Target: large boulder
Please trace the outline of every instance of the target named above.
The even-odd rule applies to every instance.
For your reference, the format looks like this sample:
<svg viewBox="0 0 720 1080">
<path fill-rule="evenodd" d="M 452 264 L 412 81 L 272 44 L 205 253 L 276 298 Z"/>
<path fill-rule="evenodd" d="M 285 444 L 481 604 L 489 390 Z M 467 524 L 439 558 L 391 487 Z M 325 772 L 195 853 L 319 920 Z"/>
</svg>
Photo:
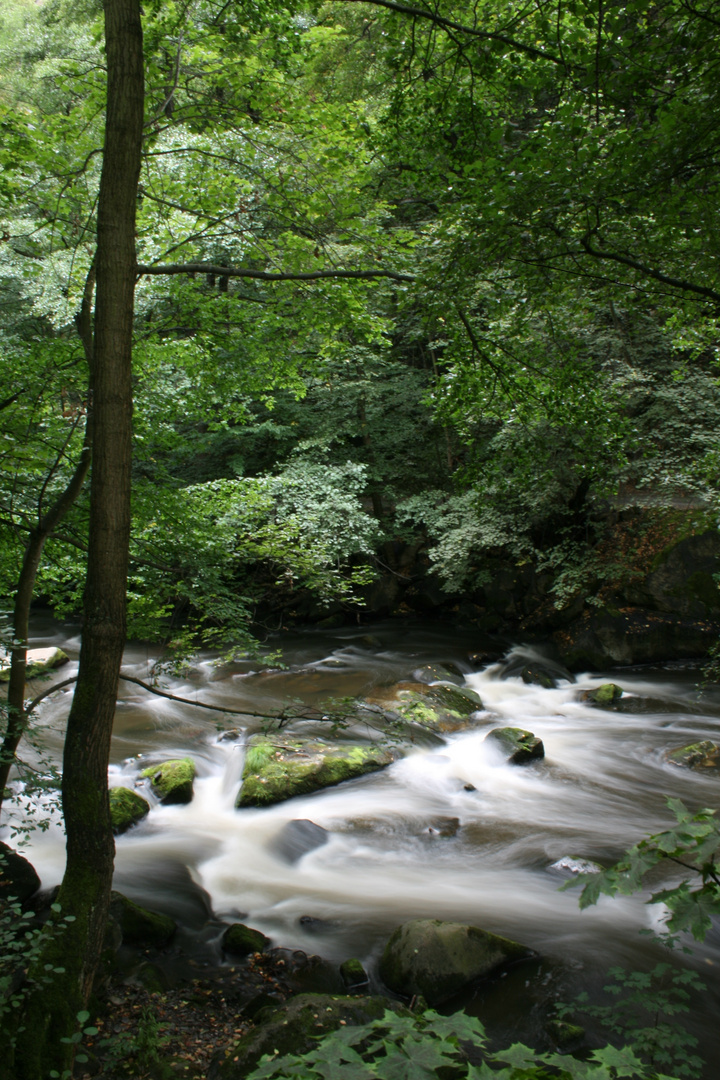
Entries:
<svg viewBox="0 0 720 1080">
<path fill-rule="evenodd" d="M 177 924 L 170 916 L 141 907 L 119 892 L 113 891 L 111 895 L 110 913 L 120 926 L 123 943 L 160 948 L 168 943 L 177 930 Z"/>
<path fill-rule="evenodd" d="M 123 833 L 147 815 L 150 809 L 149 802 L 130 789 L 122 787 L 111 788 L 109 793 L 111 824 L 115 835 Z"/>
<path fill-rule="evenodd" d="M 385 747 L 370 744 L 348 743 L 333 743 L 320 739 L 309 740 L 300 738 L 275 736 L 271 739 L 253 735 L 247 750 L 241 787 L 236 803 L 237 807 L 260 807 L 274 804 L 299 795 L 305 795 L 385 767 L 395 760 L 395 754 Z"/>
<path fill-rule="evenodd" d="M 371 707 L 380 706 L 390 717 L 424 729 L 428 732 L 443 734 L 462 730 L 471 724 L 473 714 L 483 709 L 483 703 L 479 695 L 469 687 L 442 683 L 427 684 L 420 682 L 401 682 L 393 686 L 376 690 L 366 698 Z"/>
<path fill-rule="evenodd" d="M 41 884 L 39 876 L 30 862 L 4 842 L 0 842 L 0 902 L 5 901 L 12 897 L 22 904 L 37 892 Z"/>
<path fill-rule="evenodd" d="M 262 952 L 270 942 L 269 938 L 259 931 L 240 923 L 235 923 L 228 927 L 222 938 L 222 951 L 236 957 L 244 957 L 257 952 Z"/>
<path fill-rule="evenodd" d="M 705 656 L 720 634 L 720 620 L 716 617 L 698 620 L 646 608 L 625 606 L 619 608 L 609 607 L 586 609 L 581 617 L 553 633 L 553 640 L 564 663 L 572 670 L 600 669 L 622 665 L 663 662 L 668 660 L 700 657 Z"/>
<path fill-rule="evenodd" d="M 522 729 L 510 727 L 492 729 L 485 738 L 489 741 L 499 747 L 510 763 L 520 765 L 544 758 L 544 746 L 542 740 L 531 732 Z"/>
<path fill-rule="evenodd" d="M 191 803 L 193 793 L 193 784 L 196 770 L 194 762 L 189 758 L 167 760 L 159 765 L 151 766 L 142 771 L 141 776 L 150 780 L 153 792 L 164 805 Z"/>
<path fill-rule="evenodd" d="M 317 1038 L 345 1026 L 360 1026 L 382 1018 L 388 1009 L 401 1015 L 412 1016 L 409 1010 L 399 1003 L 380 996 L 371 997 L 319 994 L 300 994 L 278 1008 L 263 1010 L 256 1016 L 256 1026 L 236 1043 L 215 1058 L 208 1071 L 208 1080 L 243 1080 L 256 1066 L 263 1055 L 304 1054 L 317 1045 Z"/>
<path fill-rule="evenodd" d="M 30 679 L 50 671 L 68 662 L 69 658 L 62 649 L 54 647 L 28 650 L 26 662 L 26 678 Z M 0 682 L 8 682 L 10 678 L 10 654 L 6 651 L 0 658 Z"/>
<path fill-rule="evenodd" d="M 414 920 L 399 927 L 389 939 L 381 958 L 379 972 L 384 983 L 394 992 L 409 997 L 421 994 L 430 1006 L 436 1005 L 505 965 L 534 956 L 533 951 L 514 941 L 492 934 L 473 926 L 437 920 Z"/>
</svg>

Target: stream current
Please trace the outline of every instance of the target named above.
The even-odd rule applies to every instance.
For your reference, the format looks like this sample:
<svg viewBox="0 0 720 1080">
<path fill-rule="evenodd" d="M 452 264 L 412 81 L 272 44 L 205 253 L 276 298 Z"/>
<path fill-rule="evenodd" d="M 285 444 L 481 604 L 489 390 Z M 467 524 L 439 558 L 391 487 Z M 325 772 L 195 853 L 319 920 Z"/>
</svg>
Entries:
<svg viewBox="0 0 720 1080">
<path fill-rule="evenodd" d="M 467 922 L 532 946 L 541 959 L 510 970 L 501 987 L 486 985 L 462 1004 L 509 1037 L 529 1041 L 541 1030 L 551 1000 L 571 1001 L 583 989 L 597 1000 L 611 967 L 647 971 L 663 960 L 698 971 L 707 988 L 683 1026 L 699 1036 L 708 1078 L 720 1075 L 720 1053 L 712 1047 L 720 994 L 720 933 L 716 928 L 688 954 L 669 952 L 643 931 L 658 929 L 662 912 L 644 896 L 607 899 L 581 913 L 576 890 L 558 892 L 564 877 L 552 864 L 567 857 L 611 863 L 639 838 L 673 823 L 664 800 L 677 796 L 693 809 L 718 806 L 720 778 L 715 770 L 689 771 L 666 763 L 667 750 L 720 735 L 720 695 L 698 690 L 699 669 L 680 664 L 583 674 L 550 690 L 500 676 L 500 663 L 471 672 L 472 635 L 442 626 L 392 622 L 364 628 L 285 635 L 281 641 L 286 670 L 254 670 L 251 662 L 218 667 L 206 656 L 183 678 L 163 677 L 161 685 L 172 693 L 231 709 L 278 712 L 291 700 L 314 706 L 329 698 L 356 696 L 407 678 L 421 664 L 451 661 L 466 671 L 466 684 L 479 693 L 485 706 L 474 727 L 417 746 L 387 769 L 318 793 L 259 810 L 234 808 L 242 771 L 245 736 L 259 729 L 261 720 L 214 713 L 157 697 L 130 683 L 121 683 L 112 748 L 110 784 L 132 787 L 144 765 L 165 758 L 192 755 L 198 770 L 193 801 L 187 806 L 154 806 L 148 818 L 117 840 L 115 887 L 140 903 L 170 913 L 181 925 L 167 961 L 180 974 L 222 964 L 219 942 L 225 924 L 241 920 L 267 934 L 276 946 L 318 954 L 336 963 L 357 955 L 372 973 L 387 935 L 400 923 L 419 916 Z M 543 739 L 546 758 L 528 767 L 508 765 L 484 739 L 489 729 L 503 724 L 527 728 Z M 61 880 L 64 861 L 63 836 L 56 820 L 47 831 L 32 833 L 27 853 L 48 888 Z M 307 818 L 329 831 L 328 842 L 291 863 L 278 850 L 276 840 L 288 822 Z M 72 686 L 43 703 L 38 722 L 49 756 L 59 763 Z M 612 712 L 579 702 L 579 692 L 612 679 L 637 698 L 653 699 L 637 712 Z M 53 676 L 58 681 L 75 674 L 79 643 L 77 628 L 38 618 L 32 646 L 61 645 L 72 660 Z M 123 671 L 145 680 L 154 657 L 141 645 L 127 649 Z M 240 731 L 237 741 L 219 738 L 227 727 Z"/>
</svg>

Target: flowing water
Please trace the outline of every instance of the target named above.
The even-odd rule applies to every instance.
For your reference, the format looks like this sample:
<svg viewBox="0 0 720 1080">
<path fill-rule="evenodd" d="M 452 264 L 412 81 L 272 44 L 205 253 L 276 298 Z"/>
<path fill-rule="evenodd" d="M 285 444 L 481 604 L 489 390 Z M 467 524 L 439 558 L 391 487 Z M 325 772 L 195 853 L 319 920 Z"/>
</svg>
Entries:
<svg viewBox="0 0 720 1080">
<path fill-rule="evenodd" d="M 279 711 L 290 699 L 314 706 L 328 698 L 363 694 L 407 677 L 422 663 L 452 661 L 467 670 L 466 683 L 481 695 L 485 707 L 473 727 L 420 746 L 382 772 L 263 810 L 233 808 L 242 772 L 244 736 L 259 728 L 260 720 L 209 712 L 156 697 L 131 684 L 122 684 L 112 749 L 111 784 L 133 785 L 146 761 L 191 754 L 199 767 L 192 804 L 155 808 L 144 822 L 117 840 L 116 887 L 146 905 L 168 911 L 182 924 L 175 948 L 178 964 L 222 964 L 218 943 L 225 923 L 241 919 L 266 933 L 276 945 L 318 954 L 334 962 L 357 955 L 372 971 L 387 935 L 400 923 L 418 916 L 470 922 L 530 945 L 542 959 L 511 971 L 501 991 L 484 989 L 463 1004 L 519 1039 L 537 1035 L 551 999 L 571 1000 L 582 988 L 596 995 L 612 966 L 644 971 L 665 960 L 697 970 L 708 987 L 686 1026 L 701 1035 L 710 1077 L 719 1074 L 712 1030 L 720 996 L 720 934 L 715 930 L 690 954 L 669 953 L 641 930 L 657 929 L 661 913 L 641 897 L 604 899 L 581 913 L 576 890 L 558 892 L 564 878 L 552 865 L 565 857 L 609 863 L 641 836 L 672 824 L 665 797 L 681 797 L 690 807 L 717 806 L 720 778 L 715 770 L 693 772 L 666 764 L 667 750 L 720 734 L 720 697 L 697 689 L 698 670 L 683 664 L 586 674 L 549 690 L 501 676 L 499 663 L 471 673 L 467 658 L 474 638 L 447 628 L 391 623 L 362 629 L 289 635 L 281 640 L 287 671 L 253 671 L 250 663 L 216 668 L 208 656 L 183 679 L 164 678 L 163 687 L 179 695 L 238 710 Z M 507 724 L 529 729 L 544 740 L 546 758 L 525 768 L 507 764 L 484 738 L 490 727 Z M 278 850 L 276 840 L 288 821 L 307 818 L 329 831 L 329 841 L 292 863 Z M 64 861 L 58 824 L 32 837 L 28 854 L 48 887 L 60 879 Z M 641 712 L 612 712 L 580 702 L 578 693 L 610 679 L 638 698 L 652 699 Z M 39 722 L 50 754 L 58 757 L 72 688 L 45 703 Z M 34 646 L 61 644 L 75 658 L 80 639 L 55 622 L 39 624 Z M 153 658 L 138 646 L 128 648 L 124 671 L 145 679 Z M 219 738 L 230 726 L 240 733 L 235 741 Z M 57 673 L 58 680 L 74 673 L 69 665 Z"/>
</svg>

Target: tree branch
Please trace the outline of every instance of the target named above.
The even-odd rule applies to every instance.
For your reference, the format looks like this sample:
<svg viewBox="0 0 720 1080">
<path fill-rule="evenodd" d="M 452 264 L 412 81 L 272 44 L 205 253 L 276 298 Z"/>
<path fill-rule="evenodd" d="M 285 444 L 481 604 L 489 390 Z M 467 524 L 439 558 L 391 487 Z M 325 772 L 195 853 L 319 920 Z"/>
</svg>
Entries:
<svg viewBox="0 0 720 1080">
<path fill-rule="evenodd" d="M 388 270 L 328 270 L 304 272 L 273 272 L 223 266 L 201 262 L 196 263 L 174 264 L 137 265 L 138 277 L 149 275 L 163 276 L 198 273 L 205 275 L 211 274 L 220 277 L 246 278 L 272 282 L 289 281 L 307 281 L 335 279 L 372 280 L 378 278 L 387 278 L 392 280 L 414 282 L 415 276 Z"/>
<path fill-rule="evenodd" d="M 651 278 L 671 287 L 696 294 L 720 303 L 720 292 L 713 289 L 665 274 L 650 267 L 631 257 L 610 252 L 601 251 L 591 246 L 590 240 L 587 236 L 580 239 L 581 245 L 586 253 L 596 259 L 609 260 L 630 267 Z"/>
</svg>

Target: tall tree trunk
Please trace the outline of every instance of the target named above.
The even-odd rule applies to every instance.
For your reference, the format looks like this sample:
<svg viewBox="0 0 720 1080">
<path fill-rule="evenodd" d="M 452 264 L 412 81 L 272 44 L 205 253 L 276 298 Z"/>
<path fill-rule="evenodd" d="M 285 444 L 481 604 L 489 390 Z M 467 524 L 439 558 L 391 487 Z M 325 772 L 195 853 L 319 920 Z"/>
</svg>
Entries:
<svg viewBox="0 0 720 1080">
<path fill-rule="evenodd" d="M 94 427 L 88 562 L 84 601 L 84 622 L 78 679 L 68 720 L 63 763 L 63 807 L 67 836 L 67 866 L 58 898 L 63 914 L 75 917 L 45 948 L 39 962 L 65 968 L 47 986 L 32 991 L 23 1010 L 24 1031 L 18 1033 L 15 1060 L 16 1080 L 46 1080 L 52 1068 L 61 1073 L 72 1064 L 74 1045 L 59 1041 L 76 1030 L 76 1014 L 86 1006 L 102 947 L 108 912 L 114 860 L 114 844 L 110 820 L 107 779 L 111 735 L 126 628 L 126 588 L 130 522 L 131 421 L 132 407 L 131 363 L 134 291 L 136 274 L 135 213 L 142 141 L 144 94 L 142 34 L 139 0 L 104 0 L 108 87 L 104 153 L 98 207 L 97 278 L 94 353 Z"/>
</svg>

